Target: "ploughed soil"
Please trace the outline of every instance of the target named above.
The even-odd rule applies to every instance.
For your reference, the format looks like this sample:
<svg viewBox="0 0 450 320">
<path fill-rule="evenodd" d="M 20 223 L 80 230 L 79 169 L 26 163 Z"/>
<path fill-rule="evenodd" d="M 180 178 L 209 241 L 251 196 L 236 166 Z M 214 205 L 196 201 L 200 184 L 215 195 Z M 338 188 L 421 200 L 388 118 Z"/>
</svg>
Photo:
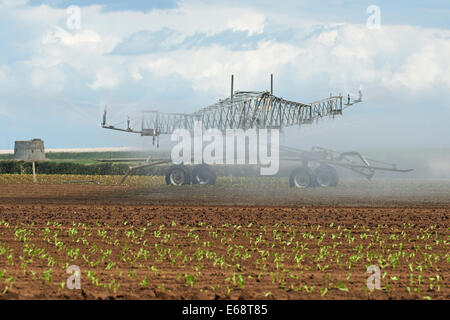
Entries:
<svg viewBox="0 0 450 320">
<path fill-rule="evenodd" d="M 5 299 L 450 299 L 449 219 L 450 203 L 449 182 L 398 182 L 385 186 L 380 182 L 373 187 L 365 183 L 343 182 L 341 187 L 333 189 L 292 190 L 269 186 L 252 186 L 240 185 L 167 187 L 162 184 L 150 187 L 85 184 L 0 184 L 0 298 Z M 80 289 L 69 289 L 67 266 L 78 265 L 81 274 Z M 367 286 L 367 268 L 372 265 L 379 271 L 379 289 L 370 290 Z"/>
</svg>

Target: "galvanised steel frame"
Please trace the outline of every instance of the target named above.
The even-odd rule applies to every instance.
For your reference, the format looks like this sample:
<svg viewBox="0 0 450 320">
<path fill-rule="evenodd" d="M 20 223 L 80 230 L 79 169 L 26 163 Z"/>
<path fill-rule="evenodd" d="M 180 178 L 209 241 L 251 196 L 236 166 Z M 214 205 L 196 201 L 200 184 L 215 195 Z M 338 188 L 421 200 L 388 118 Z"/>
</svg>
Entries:
<svg viewBox="0 0 450 320">
<path fill-rule="evenodd" d="M 343 96 L 330 96 L 329 98 L 306 104 L 291 101 L 276 97 L 268 92 L 236 92 L 233 96 L 193 113 L 186 114 L 178 113 L 164 113 L 157 111 L 144 111 L 142 119 L 142 131 L 133 131 L 145 136 L 153 136 L 163 134 L 172 134 L 175 129 L 182 129 L 193 130 L 195 121 L 201 121 L 204 129 L 214 128 L 223 131 L 230 129 L 245 129 L 260 128 L 270 129 L 274 128 L 281 129 L 285 127 L 310 123 L 320 118 L 342 114 L 343 106 Z"/>
<path fill-rule="evenodd" d="M 164 113 L 157 111 L 143 111 L 141 130 L 136 130 L 130 127 L 130 120 L 128 120 L 126 129 L 106 124 L 106 108 L 103 116 L 102 127 L 108 129 L 141 134 L 143 136 L 149 136 L 158 137 L 162 134 L 171 134 L 177 129 L 193 130 L 196 121 L 201 121 L 203 129 L 217 129 L 224 132 L 228 129 L 282 129 L 286 127 L 311 123 L 315 120 L 329 116 L 341 115 L 345 108 L 362 101 L 361 91 L 357 100 L 350 101 L 350 94 L 344 107 L 342 95 L 334 96 L 307 104 L 285 100 L 273 95 L 273 73 L 271 79 L 271 91 L 257 92 L 248 91 L 234 92 L 234 75 L 231 76 L 231 93 L 229 97 L 210 106 L 201 109 L 193 113 Z"/>
</svg>

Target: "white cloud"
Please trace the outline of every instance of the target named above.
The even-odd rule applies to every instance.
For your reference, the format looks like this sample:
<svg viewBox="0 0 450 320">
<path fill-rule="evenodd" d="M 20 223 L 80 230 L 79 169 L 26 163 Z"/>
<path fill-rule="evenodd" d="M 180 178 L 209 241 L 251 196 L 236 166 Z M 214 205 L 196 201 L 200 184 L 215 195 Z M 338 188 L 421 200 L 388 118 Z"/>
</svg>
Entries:
<svg viewBox="0 0 450 320">
<path fill-rule="evenodd" d="M 17 83 L 27 83 L 46 94 L 62 92 L 75 78 L 85 81 L 83 94 L 100 93 L 102 89 L 127 95 L 125 85 L 130 84 L 144 84 L 149 81 L 149 77 L 162 78 L 177 75 L 200 95 L 218 96 L 228 94 L 230 73 L 236 74 L 236 90 L 268 90 L 268 75 L 274 72 L 278 83 L 295 86 L 300 98 L 303 89 L 315 84 L 325 93 L 331 91 L 356 91 L 360 85 L 370 91 L 365 97 L 375 96 L 382 90 L 410 89 L 412 97 L 422 91 L 433 91 L 436 86 L 450 87 L 450 64 L 446 61 L 450 55 L 450 31 L 398 25 L 383 25 L 380 30 L 369 30 L 364 24 L 324 23 L 265 10 L 234 5 L 194 3 L 183 1 L 178 8 L 145 12 L 131 11 L 102 11 L 100 6 L 81 7 L 82 26 L 81 30 L 66 30 L 67 10 L 43 6 L 35 7 L 17 6 L 6 9 L 16 24 L 11 29 L 28 30 L 37 36 L 31 40 L 20 44 L 20 48 L 29 54 L 25 60 L 8 66 L 8 73 L 0 68 L 0 83 L 13 73 Z M 121 56 L 111 54 L 116 46 L 129 36 L 142 31 L 156 32 L 164 28 L 173 30 L 173 38 L 169 39 L 170 43 L 182 43 L 187 37 L 200 33 L 204 35 L 215 35 L 225 31 L 243 31 L 249 35 L 262 34 L 269 36 L 248 49 L 234 51 L 225 44 L 218 43 L 202 46 L 183 47 L 175 46 L 150 54 L 141 54 Z M 288 32 L 293 35 L 277 42 L 276 37 L 270 38 L 272 32 Z M 132 102 L 135 96 L 131 95 L 127 98 Z"/>
<path fill-rule="evenodd" d="M 59 43 L 69 46 L 74 46 L 88 44 L 97 44 L 101 42 L 101 38 L 99 34 L 93 31 L 89 30 L 82 30 L 73 34 L 67 31 L 60 27 L 56 27 L 54 30 L 48 33 L 43 40 L 43 45 Z"/>
<path fill-rule="evenodd" d="M 265 16 L 261 14 L 251 12 L 247 12 L 236 17 L 229 18 L 227 26 L 228 28 L 234 31 L 247 31 L 249 35 L 258 34 L 264 32 Z"/>
<path fill-rule="evenodd" d="M 91 77 L 92 81 L 89 87 L 94 90 L 101 88 L 116 88 L 121 78 L 120 74 L 122 67 L 129 69 L 131 77 L 136 80 L 143 79 L 137 68 L 133 68 L 139 58 L 131 57 L 124 59 L 108 55 L 115 47 L 125 37 L 141 30 L 157 30 L 166 27 L 174 30 L 184 37 L 198 33 L 215 34 L 228 29 L 247 31 L 249 35 L 264 31 L 264 15 L 258 13 L 254 10 L 245 8 L 231 8 L 223 5 L 219 7 L 202 4 L 183 3 L 177 8 L 166 10 L 153 10 L 146 13 L 134 11 L 116 12 L 103 12 L 99 6 L 82 7 L 81 13 L 82 23 L 81 30 L 68 31 L 64 28 L 68 17 L 66 10 L 54 8 L 45 5 L 10 9 L 10 15 L 14 17 L 18 24 L 34 30 L 42 35 L 28 44 L 31 58 L 23 63 L 30 68 L 39 68 L 34 73 L 31 83 L 35 86 L 41 85 L 43 77 L 41 68 L 51 68 L 68 66 Z M 209 74 L 210 79 L 214 73 L 211 63 L 207 70 L 202 70 L 200 74 Z M 186 79 L 195 80 L 190 78 L 186 72 L 180 72 Z M 187 65 L 180 69 L 193 69 Z M 182 52 L 177 52 L 173 55 L 179 57 Z M 188 54 L 196 57 L 194 50 Z M 162 59 L 158 56 L 157 61 Z"/>
<path fill-rule="evenodd" d="M 187 1 L 182 1 L 177 8 L 163 10 L 159 9 L 152 10 L 146 13 L 137 11 L 119 11 L 103 12 L 100 6 L 95 6 L 83 7 L 81 11 L 82 24 L 82 28 L 94 29 L 103 36 L 109 34 L 119 38 L 120 39 L 142 30 L 157 31 L 164 27 L 178 32 L 184 35 L 192 35 L 196 33 L 204 33 L 208 35 L 216 34 L 226 30 L 231 29 L 242 31 L 246 31 L 250 34 L 262 32 L 264 29 L 265 15 L 254 8 L 234 7 L 223 4 L 219 5 L 213 5 L 206 3 L 191 3 Z"/>
<path fill-rule="evenodd" d="M 33 87 L 40 90 L 44 93 L 49 94 L 56 94 L 60 92 L 64 89 L 65 84 L 66 76 L 60 69 L 53 67 L 51 68 L 36 68 L 32 70 L 30 77 L 30 81 Z"/>
<path fill-rule="evenodd" d="M 100 6 L 83 7 L 81 12 L 83 24 L 81 30 L 67 31 L 63 27 L 68 16 L 65 10 L 43 6 L 11 9 L 19 24 L 34 26 L 42 30 L 42 37 L 29 46 L 33 57 L 25 63 L 30 67 L 47 68 L 70 66 L 91 79 L 89 87 L 94 90 L 101 88 L 117 88 L 125 76 L 137 81 L 145 81 L 141 70 L 148 70 L 160 76 L 178 74 L 190 81 L 195 89 L 203 91 L 224 91 L 227 82 L 222 79 L 232 73 L 237 73 L 241 81 L 249 86 L 259 87 L 270 72 L 281 72 L 287 66 L 297 71 L 298 82 L 307 82 L 318 76 L 328 74 L 324 87 L 340 87 L 344 90 L 356 86 L 395 88 L 401 87 L 411 90 L 432 88 L 436 84 L 450 85 L 447 58 L 449 53 L 450 39 L 448 30 L 430 30 L 406 26 L 384 26 L 379 30 L 368 30 L 365 25 L 339 24 L 319 24 L 301 19 L 287 19 L 271 12 L 261 12 L 256 9 L 216 4 L 191 3 L 184 1 L 176 8 L 166 10 L 111 12 L 102 12 Z M 126 37 L 142 30 L 158 31 L 164 27 L 175 31 L 179 41 L 196 33 L 211 35 L 227 30 L 245 31 L 250 35 L 266 32 L 268 23 L 276 20 L 277 28 L 291 29 L 300 34 L 315 27 L 320 31 L 301 41 L 281 42 L 262 40 L 256 49 L 233 51 L 219 44 L 213 46 L 187 49 L 179 49 L 150 55 L 121 57 L 107 55 Z"/>
<path fill-rule="evenodd" d="M 380 125 L 386 124 L 386 113 L 379 112 L 376 117 L 377 106 L 398 110 L 404 106 L 416 111 L 416 120 L 424 105 L 432 107 L 448 105 L 450 82 L 450 31 L 402 25 L 384 25 L 378 30 L 368 30 L 364 24 L 351 24 L 329 19 L 325 22 L 315 20 L 316 15 L 280 7 L 267 1 L 261 6 L 260 1 L 243 5 L 238 2 L 200 2 L 182 1 L 177 8 L 144 12 L 134 11 L 103 11 L 100 6 L 81 7 L 81 30 L 67 30 L 66 21 L 69 16 L 64 8 L 59 9 L 46 6 L 28 6 L 23 3 L 2 0 L 0 4 L 0 21 L 6 21 L 10 36 L 4 40 L 8 45 L 0 55 L 0 82 L 2 95 L 0 113 L 7 111 L 16 116 L 35 112 L 34 116 L 41 115 L 30 109 L 37 104 L 43 105 L 42 113 L 52 116 L 54 111 L 84 114 L 80 123 L 87 128 L 88 118 L 98 126 L 98 103 L 114 106 L 126 116 L 132 111 L 148 107 L 168 111 L 190 112 L 229 94 L 229 75 L 235 74 L 235 90 L 269 90 L 269 73 L 275 73 L 275 92 L 285 98 L 306 102 L 327 96 L 331 92 L 355 92 L 361 85 L 367 104 L 359 105 L 341 120 L 302 132 L 310 141 L 322 133 L 325 142 L 332 136 L 337 141 L 377 141 Z M 165 41 L 154 41 L 155 50 L 133 50 L 132 46 L 126 56 L 117 55 L 114 48 L 131 35 L 156 33 L 164 29 L 170 30 L 170 38 Z M 410 141 L 416 130 L 401 114 L 402 119 L 392 118 L 385 135 L 393 141 Z M 425 141 L 431 136 L 447 136 L 444 117 L 429 120 L 428 136 L 417 137 Z M 253 35 L 252 44 L 233 51 L 233 35 L 231 31 L 238 31 L 244 34 Z M 402 129 L 410 134 L 405 138 L 394 133 Z M 214 36 L 214 41 L 194 41 L 200 37 L 205 38 Z M 194 39 L 190 45 L 181 45 L 186 38 Z M 298 1 L 292 1 L 289 8 L 296 8 Z M 435 103 L 429 103 L 429 97 L 435 97 Z M 364 113 L 372 107 L 370 117 Z M 354 132 L 361 132 L 360 137 L 355 137 Z M 348 140 L 341 136 L 337 132 L 347 135 Z"/>
<path fill-rule="evenodd" d="M 410 55 L 403 66 L 401 71 L 394 74 L 393 79 L 393 83 L 399 86 L 403 86 L 411 90 L 419 90 L 432 89 L 435 85 L 444 84 L 450 89 L 450 64 L 449 60 L 450 54 L 450 40 L 438 39 L 430 39 L 429 43 L 427 44 L 418 51 Z"/>
<path fill-rule="evenodd" d="M 120 84 L 121 78 L 120 74 L 119 74 L 111 67 L 102 67 L 104 68 L 97 69 L 95 72 L 95 76 L 96 76 L 95 80 L 89 87 L 93 89 L 94 90 L 96 90 L 100 88 L 107 89 L 111 89 L 115 88 Z"/>
<path fill-rule="evenodd" d="M 22 6 L 28 3 L 28 0 L 0 0 L 0 5 L 11 6 Z"/>
<path fill-rule="evenodd" d="M 317 41 L 322 44 L 328 47 L 334 45 L 338 36 L 338 32 L 337 30 L 333 30 L 329 32 L 324 32 L 320 34 L 317 38 Z"/>
<path fill-rule="evenodd" d="M 262 78 L 266 84 L 266 79 L 270 72 L 277 69 L 284 64 L 294 61 L 297 55 L 304 51 L 292 45 L 268 41 L 270 42 L 261 42 L 257 50 L 242 51 L 232 51 L 218 45 L 190 50 L 181 50 L 167 53 L 162 57 L 158 58 L 150 56 L 140 57 L 134 65 L 133 70 L 133 74 L 137 74 L 139 69 L 149 70 L 153 73 L 159 76 L 166 76 L 175 73 L 182 75 L 186 79 L 192 81 L 194 88 L 200 91 L 214 91 L 225 92 L 228 85 L 228 81 L 223 81 L 224 77 L 228 78 L 229 74 L 234 73 L 239 75 L 239 82 L 236 83 L 238 89 L 245 90 L 244 85 L 255 86 L 262 85 Z"/>
</svg>

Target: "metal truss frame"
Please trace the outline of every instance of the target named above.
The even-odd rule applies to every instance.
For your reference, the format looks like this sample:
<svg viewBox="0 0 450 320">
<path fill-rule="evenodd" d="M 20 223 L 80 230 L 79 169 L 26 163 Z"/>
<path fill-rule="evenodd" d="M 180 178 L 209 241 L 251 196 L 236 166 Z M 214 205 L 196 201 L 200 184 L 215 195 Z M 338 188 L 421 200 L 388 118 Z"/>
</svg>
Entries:
<svg viewBox="0 0 450 320">
<path fill-rule="evenodd" d="M 165 134 L 171 134 L 176 129 L 194 130 L 194 121 L 201 121 L 203 129 L 217 129 L 224 132 L 228 129 L 271 129 L 275 128 L 280 129 L 286 127 L 311 123 L 315 120 L 329 116 L 341 115 L 343 109 L 342 96 L 334 96 L 307 104 L 285 100 L 266 92 L 236 92 L 233 96 L 189 114 L 177 113 L 165 113 L 157 111 L 143 111 L 141 135 L 150 136 Z"/>
</svg>

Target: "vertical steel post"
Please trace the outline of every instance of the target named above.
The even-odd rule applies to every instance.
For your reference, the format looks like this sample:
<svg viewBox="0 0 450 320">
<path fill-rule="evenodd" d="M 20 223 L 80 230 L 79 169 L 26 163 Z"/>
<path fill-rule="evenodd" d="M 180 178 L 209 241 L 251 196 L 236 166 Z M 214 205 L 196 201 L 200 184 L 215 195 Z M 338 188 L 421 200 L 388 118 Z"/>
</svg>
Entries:
<svg viewBox="0 0 450 320">
<path fill-rule="evenodd" d="M 273 94 L 273 74 L 271 74 L 271 92 L 270 90 L 272 96 Z"/>
<path fill-rule="evenodd" d="M 231 78 L 231 103 L 233 103 L 234 89 L 234 76 L 232 73 Z"/>
</svg>

